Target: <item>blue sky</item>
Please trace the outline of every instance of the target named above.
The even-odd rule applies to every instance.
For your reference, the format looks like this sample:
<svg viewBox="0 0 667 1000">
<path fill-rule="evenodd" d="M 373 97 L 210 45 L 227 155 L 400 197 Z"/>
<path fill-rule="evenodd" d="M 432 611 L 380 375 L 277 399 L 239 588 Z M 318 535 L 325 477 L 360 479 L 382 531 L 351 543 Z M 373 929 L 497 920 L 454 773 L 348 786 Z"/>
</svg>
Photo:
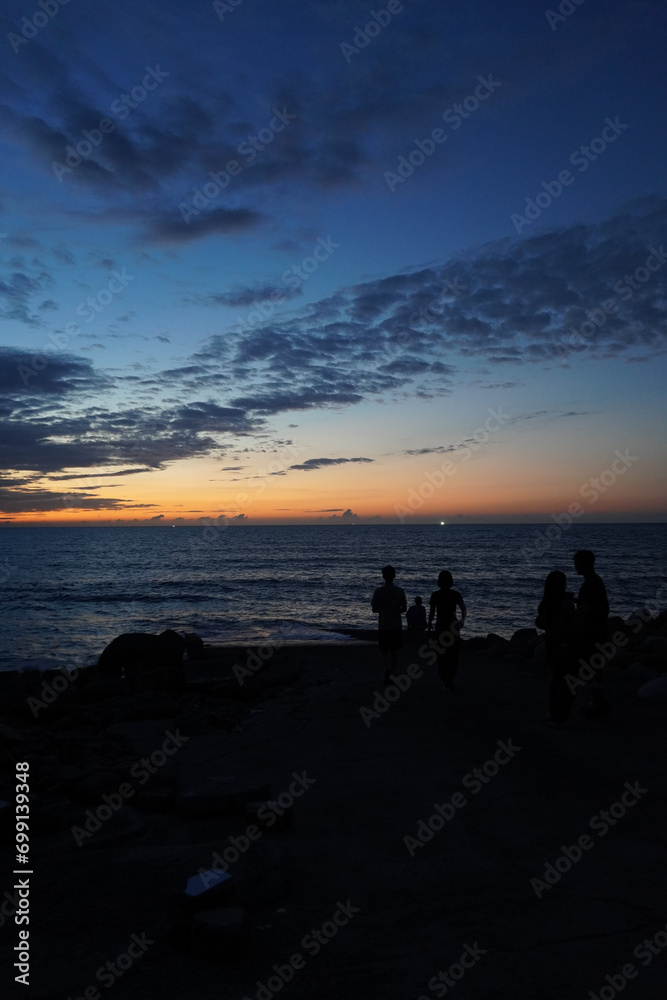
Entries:
<svg viewBox="0 0 667 1000">
<path fill-rule="evenodd" d="M 369 5 L 360 2 L 120 3 L 44 0 L 44 4 L 7 3 L 1 21 L 0 106 L 3 184 L 0 211 L 0 513 L 4 521 L 195 523 L 203 517 L 246 521 L 370 519 L 396 521 L 408 497 L 433 478 L 446 454 L 459 463 L 457 473 L 409 511 L 414 519 L 544 519 L 564 508 L 627 447 L 638 456 L 586 515 L 594 519 L 665 519 L 665 230 L 665 10 L 652 0 L 598 3 L 472 2 L 457 9 L 428 0 Z M 507 414 L 494 431 L 482 431 L 491 411 Z"/>
</svg>

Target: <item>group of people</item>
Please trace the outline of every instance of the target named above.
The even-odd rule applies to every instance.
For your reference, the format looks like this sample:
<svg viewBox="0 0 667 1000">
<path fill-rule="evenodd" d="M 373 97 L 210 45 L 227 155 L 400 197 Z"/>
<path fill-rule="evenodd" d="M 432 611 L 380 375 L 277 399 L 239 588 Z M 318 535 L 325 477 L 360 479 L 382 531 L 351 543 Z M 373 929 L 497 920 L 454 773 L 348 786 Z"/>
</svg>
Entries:
<svg viewBox="0 0 667 1000">
<path fill-rule="evenodd" d="M 583 579 L 577 598 L 567 590 L 567 577 L 559 570 L 548 573 L 534 625 L 545 632 L 547 658 L 551 671 L 548 699 L 548 723 L 554 726 L 565 725 L 575 697 L 573 686 L 568 684 L 568 675 L 575 676 L 579 662 L 588 663 L 596 650 L 596 644 L 605 642 L 607 635 L 609 607 L 605 584 L 595 570 L 595 554 L 589 550 L 580 550 L 574 554 L 574 568 Z M 378 642 L 384 670 L 383 677 L 386 684 L 396 672 L 398 651 L 403 645 L 402 615 L 406 614 L 409 631 L 435 631 L 435 640 L 432 644 L 437 656 L 438 672 L 445 690 L 454 692 L 460 648 L 460 629 L 464 626 L 467 612 L 462 596 L 453 586 L 452 574 L 444 569 L 438 576 L 438 589 L 432 593 L 429 602 L 428 618 L 421 597 L 415 597 L 413 605 L 408 609 L 405 592 L 394 583 L 396 573 L 394 567 L 389 564 L 382 569 L 384 584 L 375 590 L 371 603 L 372 611 L 378 614 Z M 593 683 L 591 704 L 586 712 L 590 717 L 608 714 L 609 705 L 605 697 L 601 681 L 597 679 Z"/>
<path fill-rule="evenodd" d="M 397 667 L 397 652 L 403 645 L 402 614 L 407 613 L 409 630 L 432 630 L 434 617 L 436 640 L 434 647 L 437 653 L 439 674 L 445 689 L 451 691 L 455 690 L 455 677 L 457 672 L 460 643 L 460 629 L 465 623 L 467 611 L 461 594 L 453 588 L 452 574 L 444 569 L 438 576 L 438 589 L 430 596 L 428 622 L 421 597 L 416 597 L 414 605 L 408 609 L 404 590 L 393 583 L 396 575 L 394 566 L 388 565 L 381 570 L 385 584 L 375 590 L 371 603 L 372 610 L 379 615 L 378 628 L 379 648 L 384 667 L 384 680 L 387 684 Z M 461 613 L 461 618 L 457 617 L 457 608 Z"/>
</svg>

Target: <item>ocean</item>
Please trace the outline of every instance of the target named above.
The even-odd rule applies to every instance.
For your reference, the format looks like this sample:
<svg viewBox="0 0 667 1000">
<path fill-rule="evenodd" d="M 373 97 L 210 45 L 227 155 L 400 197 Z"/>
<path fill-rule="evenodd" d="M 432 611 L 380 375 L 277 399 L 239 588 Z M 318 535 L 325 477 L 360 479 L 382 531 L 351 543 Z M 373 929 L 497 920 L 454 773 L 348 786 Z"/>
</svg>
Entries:
<svg viewBox="0 0 667 1000">
<path fill-rule="evenodd" d="M 449 568 L 470 612 L 464 635 L 468 637 L 494 631 L 509 638 L 515 629 L 533 625 L 546 573 L 555 568 L 565 570 L 571 591 L 581 584 L 572 567 L 572 554 L 580 547 L 595 551 L 598 570 L 607 584 L 612 613 L 624 615 L 653 601 L 667 608 L 667 524 L 580 524 L 569 525 L 361 525 L 186 527 L 7 527 L 0 530 L 0 669 L 78 666 L 95 662 L 105 645 L 120 633 L 134 631 L 159 632 L 167 628 L 197 632 L 208 643 L 262 644 L 276 640 L 317 641 L 341 637 L 338 628 L 375 628 L 369 602 L 384 563 L 392 563 L 410 604 L 417 593 L 427 602 L 441 568 Z"/>
</svg>

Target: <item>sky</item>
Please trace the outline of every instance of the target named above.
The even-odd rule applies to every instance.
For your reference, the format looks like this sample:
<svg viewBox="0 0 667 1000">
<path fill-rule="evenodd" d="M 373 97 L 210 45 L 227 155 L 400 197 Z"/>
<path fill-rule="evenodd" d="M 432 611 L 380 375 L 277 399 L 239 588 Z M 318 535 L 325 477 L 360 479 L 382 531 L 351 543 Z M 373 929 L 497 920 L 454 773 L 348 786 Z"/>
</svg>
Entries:
<svg viewBox="0 0 667 1000">
<path fill-rule="evenodd" d="M 660 0 L 563 0 L 549 9 L 542 0 L 479 0 L 453 6 L 433 0 L 218 0 L 206 3 L 142 0 L 8 0 L 0 17 L 0 523 L 4 524 L 399 523 L 541 521 L 567 516 L 597 521 L 664 521 L 666 475 L 667 199 L 664 59 L 667 13 Z"/>
</svg>

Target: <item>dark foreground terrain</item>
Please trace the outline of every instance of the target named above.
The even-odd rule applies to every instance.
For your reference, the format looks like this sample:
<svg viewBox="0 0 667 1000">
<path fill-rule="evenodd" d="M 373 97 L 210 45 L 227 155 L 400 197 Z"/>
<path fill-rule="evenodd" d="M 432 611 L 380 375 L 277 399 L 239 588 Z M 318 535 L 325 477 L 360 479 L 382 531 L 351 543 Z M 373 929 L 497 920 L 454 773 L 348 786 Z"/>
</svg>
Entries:
<svg viewBox="0 0 667 1000">
<path fill-rule="evenodd" d="M 662 999 L 667 968 L 667 916 L 665 841 L 667 822 L 665 702 L 638 700 L 631 668 L 615 673 L 608 686 L 614 712 L 605 719 L 587 720 L 576 710 L 570 729 L 548 728 L 545 721 L 546 668 L 533 658 L 464 645 L 457 694 L 442 692 L 435 670 L 412 648 L 403 650 L 402 683 L 383 700 L 377 651 L 365 643 L 284 647 L 265 656 L 265 668 L 235 677 L 232 664 L 245 665 L 245 651 L 207 650 L 207 659 L 188 663 L 183 689 L 125 692 L 121 682 L 74 684 L 34 717 L 19 710 L 16 693 L 6 698 L 1 731 L 5 799 L 12 760 L 29 761 L 33 797 L 30 898 L 30 987 L 14 986 L 13 954 L 18 938 L 11 905 L 15 849 L 6 822 L 3 830 L 0 949 L 3 994 L 35 998 L 132 997 L 160 1000 L 240 998 L 412 998 L 456 995 L 461 1000 L 571 1000 L 622 993 L 630 1000 Z M 197 903 L 180 903 L 187 879 L 215 864 L 216 857 L 227 863 L 233 894 L 197 915 Z M 270 800 L 263 831 L 245 815 L 246 798 Z M 406 671 L 412 661 L 424 674 L 410 679 Z"/>
</svg>

